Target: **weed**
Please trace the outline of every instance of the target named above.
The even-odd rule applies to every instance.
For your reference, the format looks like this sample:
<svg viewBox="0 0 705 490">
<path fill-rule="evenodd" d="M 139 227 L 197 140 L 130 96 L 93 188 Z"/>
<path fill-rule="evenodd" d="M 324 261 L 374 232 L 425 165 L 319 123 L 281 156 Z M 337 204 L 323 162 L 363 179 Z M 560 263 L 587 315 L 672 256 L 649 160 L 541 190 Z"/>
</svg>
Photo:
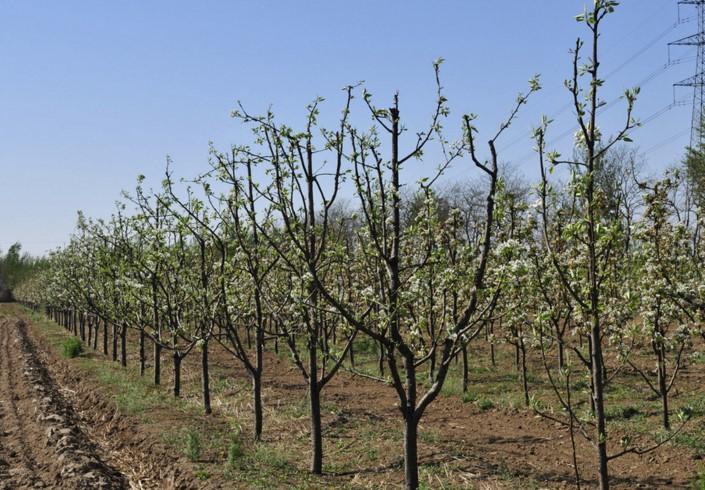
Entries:
<svg viewBox="0 0 705 490">
<path fill-rule="evenodd" d="M 226 463 L 229 468 L 233 469 L 237 467 L 241 461 L 243 454 L 242 444 L 239 439 L 234 439 L 228 447 L 227 455 L 227 459 Z"/>
<path fill-rule="evenodd" d="M 140 414 L 145 418 L 152 408 L 164 405 L 178 403 L 169 398 L 167 394 L 159 390 L 159 388 L 148 384 L 129 369 L 125 370 L 117 367 L 112 364 L 101 363 L 90 359 L 82 359 L 81 366 L 93 372 L 99 382 L 113 388 L 118 408 L 121 412 L 128 414 Z"/>
<path fill-rule="evenodd" d="M 308 395 L 298 399 L 292 400 L 293 401 L 284 407 L 282 412 L 284 416 L 296 419 L 302 419 L 308 416 L 309 410 L 309 406 Z"/>
<path fill-rule="evenodd" d="M 469 392 L 465 392 L 462 397 L 463 403 L 474 402 L 478 400 L 477 394 Z"/>
<path fill-rule="evenodd" d="M 705 490 L 705 468 L 700 467 L 697 474 L 693 479 L 690 486 L 692 490 Z"/>
<path fill-rule="evenodd" d="M 70 337 L 64 341 L 62 345 L 62 353 L 64 357 L 69 358 L 75 358 L 83 353 L 83 347 L 82 343 L 80 339 L 76 337 Z"/>
<path fill-rule="evenodd" d="M 206 480 L 210 479 L 211 475 L 210 474 L 207 470 L 200 469 L 195 472 L 194 475 L 196 478 L 202 481 L 206 481 Z"/>
<path fill-rule="evenodd" d="M 638 408 L 630 406 L 623 407 L 623 408 L 621 412 L 623 418 L 628 419 L 629 419 L 641 414 L 641 412 Z"/>
<path fill-rule="evenodd" d="M 628 420 L 638 416 L 642 415 L 642 412 L 637 408 L 633 406 L 626 406 L 622 407 L 616 407 L 612 409 L 606 411 L 606 419 L 611 420 L 621 419 Z"/>
<path fill-rule="evenodd" d="M 286 468 L 289 464 L 285 457 L 276 449 L 261 443 L 258 444 L 254 454 L 254 459 L 262 465 L 281 469 Z"/>
<path fill-rule="evenodd" d="M 582 380 L 573 384 L 573 388 L 571 388 L 575 391 L 579 391 L 586 390 L 589 386 L 587 381 L 583 380 Z"/>
<path fill-rule="evenodd" d="M 494 406 L 493 402 L 490 399 L 486 398 L 482 398 L 477 401 L 478 408 L 482 411 L 486 411 L 492 409 Z"/>
<path fill-rule="evenodd" d="M 429 430 L 419 432 L 418 436 L 420 440 L 426 443 L 433 444 L 437 443 L 440 439 L 439 434 L 435 431 Z"/>
<path fill-rule="evenodd" d="M 705 456 L 705 439 L 698 433 L 683 433 L 675 437 L 675 441 L 680 444 L 690 448 L 699 456 Z"/>
<path fill-rule="evenodd" d="M 501 462 L 497 470 L 497 475 L 500 479 L 505 480 L 513 480 L 516 476 L 512 470 L 505 464 Z"/>
<path fill-rule="evenodd" d="M 694 416 L 695 412 L 694 408 L 690 406 L 684 406 L 679 409 L 676 413 L 677 418 L 682 421 L 686 421 L 691 419 Z"/>
<path fill-rule="evenodd" d="M 187 433 L 185 443 L 184 454 L 192 461 L 197 461 L 200 456 L 201 452 L 201 442 L 199 434 L 195 431 L 192 430 Z"/>
</svg>

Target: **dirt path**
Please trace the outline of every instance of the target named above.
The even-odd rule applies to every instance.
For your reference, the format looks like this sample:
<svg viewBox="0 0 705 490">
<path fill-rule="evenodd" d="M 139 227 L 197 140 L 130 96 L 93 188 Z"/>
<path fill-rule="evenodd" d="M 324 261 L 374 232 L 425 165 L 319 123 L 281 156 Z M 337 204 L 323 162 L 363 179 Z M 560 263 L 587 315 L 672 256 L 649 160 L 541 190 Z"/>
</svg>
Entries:
<svg viewBox="0 0 705 490">
<path fill-rule="evenodd" d="M 128 488 L 128 482 L 120 472 L 103 462 L 96 447 L 78 425 L 76 416 L 71 406 L 67 403 L 42 362 L 27 335 L 27 326 L 21 319 L 0 319 L 0 489 L 36 488 L 117 489 Z"/>
</svg>

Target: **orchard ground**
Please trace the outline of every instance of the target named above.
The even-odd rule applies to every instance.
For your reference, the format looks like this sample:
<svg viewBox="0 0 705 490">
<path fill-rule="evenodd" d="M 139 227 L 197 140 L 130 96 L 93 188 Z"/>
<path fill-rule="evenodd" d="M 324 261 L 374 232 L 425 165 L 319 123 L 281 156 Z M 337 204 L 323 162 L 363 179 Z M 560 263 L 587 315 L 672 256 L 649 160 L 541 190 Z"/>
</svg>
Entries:
<svg viewBox="0 0 705 490">
<path fill-rule="evenodd" d="M 201 412 L 199 356 L 191 354 L 183 364 L 181 400 L 170 396 L 170 357 L 165 352 L 162 361 L 162 386 L 153 387 L 149 373 L 141 379 L 137 371 L 137 332 L 130 332 L 127 370 L 89 348 L 77 359 L 64 359 L 59 353 L 68 333 L 62 328 L 14 303 L 0 305 L 0 324 L 4 364 L 0 376 L 0 477 L 26 478 L 32 467 L 47 486 L 62 470 L 55 455 L 60 448 L 46 425 L 47 410 L 31 379 L 17 371 L 22 362 L 47 371 L 40 381 L 64 409 L 65 429 L 76 437 L 75 452 L 89 455 L 98 474 L 106 479 L 107 488 L 330 488 L 396 488 L 403 484 L 402 460 L 399 456 L 403 437 L 396 395 L 390 386 L 344 371 L 323 391 L 324 427 L 324 476 L 309 475 L 309 425 L 306 386 L 283 345 L 276 355 L 268 342 L 264 381 L 265 422 L 262 442 L 252 442 L 250 380 L 239 364 L 213 342 L 210 365 L 214 414 L 205 417 Z M 523 395 L 512 346 L 497 346 L 497 366 L 490 365 L 488 344 L 483 341 L 470 344 L 471 376 L 469 394 L 461 394 L 458 363 L 439 400 L 431 406 L 420 427 L 419 453 L 421 485 L 427 488 L 561 488 L 575 485 L 569 431 L 523 407 Z M 673 412 L 687 405 L 692 417 L 679 435 L 656 451 L 643 455 L 630 454 L 610 463 L 615 488 L 688 488 L 705 468 L 705 361 L 696 357 L 681 374 L 672 397 Z M 661 437 L 659 404 L 636 374 L 624 369 L 608 388 L 608 413 L 610 421 L 610 452 L 617 452 L 620 434 L 630 434 L 633 442 L 646 447 Z M 592 445 L 577 435 L 579 469 L 587 487 L 596 485 Z M 532 394 L 547 404 L 555 404 L 541 364 L 534 358 L 530 368 Z M 360 340 L 356 345 L 357 370 L 375 372 L 374 344 Z M 574 380 L 582 401 L 587 399 L 585 381 Z"/>
</svg>

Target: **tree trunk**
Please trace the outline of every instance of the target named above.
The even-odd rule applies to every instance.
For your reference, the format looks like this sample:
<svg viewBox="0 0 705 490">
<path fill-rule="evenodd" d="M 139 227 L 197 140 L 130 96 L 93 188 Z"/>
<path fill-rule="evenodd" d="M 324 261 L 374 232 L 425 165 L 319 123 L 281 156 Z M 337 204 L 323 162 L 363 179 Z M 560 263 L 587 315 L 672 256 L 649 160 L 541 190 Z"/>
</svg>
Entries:
<svg viewBox="0 0 705 490">
<path fill-rule="evenodd" d="M 139 368 L 140 376 L 144 376 L 145 370 L 146 361 L 145 352 L 145 333 L 143 328 L 140 328 L 139 335 Z"/>
<path fill-rule="evenodd" d="M 662 401 L 662 414 L 663 426 L 666 431 L 670 430 L 670 426 L 668 402 L 668 392 L 666 374 L 665 355 L 663 351 L 664 350 L 663 346 L 659 346 L 658 367 L 658 377 L 659 389 Z"/>
<path fill-rule="evenodd" d="M 181 363 L 182 359 L 178 351 L 175 349 L 173 356 L 174 382 L 173 380 L 173 393 L 174 397 L 180 397 L 181 379 Z"/>
<path fill-rule="evenodd" d="M 201 364 L 202 378 L 202 397 L 203 401 L 204 411 L 207 415 L 212 413 L 210 394 L 209 379 L 208 352 L 208 341 L 205 341 L 202 348 Z"/>
<path fill-rule="evenodd" d="M 117 363 L 118 355 L 117 353 L 118 349 L 118 338 L 117 325 L 113 323 L 112 326 L 112 360 Z"/>
<path fill-rule="evenodd" d="M 322 474 L 323 453 L 322 442 L 322 429 L 320 399 L 320 389 L 318 383 L 317 346 L 315 337 L 311 336 L 309 339 L 309 381 L 311 438 L 312 448 L 311 473 L 316 474 Z"/>
<path fill-rule="evenodd" d="M 274 321 L 275 325 L 274 325 L 276 336 L 275 334 L 274 345 L 275 354 L 279 354 L 279 343 L 278 341 L 281 330 L 280 325 L 278 320 Z M 270 326 L 271 328 L 271 324 L 272 320 L 270 320 Z"/>
<path fill-rule="evenodd" d="M 596 421 L 599 467 L 599 483 L 601 490 L 609 490 L 609 485 L 606 424 L 604 409 L 604 379 L 605 369 L 602 351 L 602 342 L 600 288 L 599 277 L 600 273 L 597 249 L 598 245 L 595 189 L 595 182 L 591 175 L 595 170 L 597 163 L 596 159 L 597 123 L 596 118 L 598 106 L 598 69 L 599 65 L 598 54 L 598 42 L 599 6 L 602 2 L 596 2 L 594 10 L 595 21 L 592 28 L 593 38 L 591 67 L 588 71 L 591 75 L 593 84 L 590 94 L 590 118 L 587 131 L 583 130 L 587 149 L 587 171 L 590 178 L 586 186 L 587 218 L 588 278 L 589 282 L 591 327 L 590 333 L 591 341 L 591 364 L 593 384 L 593 395 Z"/>
<path fill-rule="evenodd" d="M 529 407 L 530 403 L 529 396 L 529 392 L 527 376 L 526 353 L 526 347 L 522 337 L 520 337 L 521 362 L 523 391 L 524 395 L 524 401 L 525 407 Z"/>
<path fill-rule="evenodd" d="M 462 383 L 462 390 L 463 394 L 467 393 L 468 389 L 469 381 L 469 369 L 468 356 L 467 345 L 463 345 L 462 352 L 462 362 L 463 360 L 462 366 L 463 370 Z"/>
<path fill-rule="evenodd" d="M 434 380 L 436 359 L 435 354 L 431 356 L 429 365 L 428 378 L 428 382 L 432 384 Z"/>
<path fill-rule="evenodd" d="M 154 384 L 159 386 L 161 377 L 161 358 L 160 360 L 162 346 L 155 340 L 153 345 L 154 379 Z"/>
<path fill-rule="evenodd" d="M 405 423 L 404 440 L 404 457 L 405 479 L 406 488 L 415 490 L 419 487 L 418 470 L 417 435 L 418 419 L 416 415 L 416 402 L 417 392 L 416 367 L 413 358 L 405 356 L 404 360 L 406 403 L 402 408 Z"/>
<path fill-rule="evenodd" d="M 419 486 L 418 473 L 418 461 L 417 440 L 418 422 L 413 412 L 405 414 L 404 447 L 404 458 L 405 480 L 405 485 L 407 490 L 417 490 Z"/>
<path fill-rule="evenodd" d="M 256 341 L 257 343 L 254 374 L 252 372 L 253 384 L 253 404 L 255 424 L 254 425 L 254 434 L 256 442 L 261 440 L 262 429 L 263 425 L 263 413 L 261 389 L 263 367 L 264 363 L 264 322 L 259 297 L 259 293 L 256 294 L 256 305 L 259 319 L 257 324 Z M 275 348 L 276 346 L 276 336 L 275 338 Z"/>
<path fill-rule="evenodd" d="M 254 427 L 254 435 L 255 441 L 261 440 L 263 421 L 263 412 L 261 390 L 261 374 L 256 373 L 252 376 L 253 386 L 253 397 L 254 419 L 255 422 Z"/>
<path fill-rule="evenodd" d="M 120 353 L 121 365 L 122 367 L 126 367 L 127 365 L 126 340 L 127 328 L 123 326 L 121 329 L 120 335 L 121 355 Z"/>
<path fill-rule="evenodd" d="M 591 334 L 592 359 L 593 396 L 597 429 L 597 444 L 599 467 L 599 482 L 601 490 L 609 490 L 608 461 L 606 442 L 607 441 L 603 393 L 603 373 L 602 358 L 600 336 L 600 325 L 596 309 L 593 313 L 594 316 Z"/>
<path fill-rule="evenodd" d="M 321 419 L 320 396 L 317 381 L 312 381 L 310 387 L 311 429 L 312 454 L 311 467 L 311 472 L 315 474 L 322 474 L 323 451 L 322 444 L 322 424 Z"/>
<path fill-rule="evenodd" d="M 108 322 L 104 318 L 103 323 L 103 353 L 106 357 L 107 356 L 109 352 L 108 345 Z"/>
</svg>

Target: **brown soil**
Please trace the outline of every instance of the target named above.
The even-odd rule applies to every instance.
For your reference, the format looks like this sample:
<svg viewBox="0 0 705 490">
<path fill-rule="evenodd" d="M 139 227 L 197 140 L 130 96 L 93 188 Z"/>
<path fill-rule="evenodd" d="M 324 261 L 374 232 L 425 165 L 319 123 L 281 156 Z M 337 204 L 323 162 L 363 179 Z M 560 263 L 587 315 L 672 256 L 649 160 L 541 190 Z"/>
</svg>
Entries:
<svg viewBox="0 0 705 490">
<path fill-rule="evenodd" d="M 80 373 L 47 348 L 45 341 L 32 326 L 19 319 L 0 320 L 0 489 L 43 488 L 89 489 L 156 488 L 194 488 L 190 478 L 185 478 L 178 460 L 156 442 L 140 434 L 138 428 L 129 418 L 118 414 L 109 395 L 101 392 L 98 387 L 81 379 Z"/>
<path fill-rule="evenodd" d="M 0 481 L 0 487 L 9 489 L 29 487 L 40 488 L 47 487 L 58 488 L 113 489 L 126 488 L 126 480 L 121 473 L 104 462 L 98 450 L 79 426 L 73 409 L 66 402 L 42 363 L 27 336 L 27 327 L 22 320 L 5 320 L 0 325 Z"/>
<path fill-rule="evenodd" d="M 444 484 L 450 483 L 454 487 L 513 488 L 523 480 L 535 482 L 542 488 L 574 487 L 571 444 L 568 430 L 529 411 L 495 408 L 483 412 L 475 404 L 465 403 L 458 397 L 440 396 L 427 411 L 420 425 L 419 457 L 422 467 L 441 469 Z M 396 395 L 392 387 L 343 371 L 323 390 L 322 401 L 336 410 L 324 410 L 324 465 L 332 463 L 349 469 L 326 472 L 321 483 L 325 486 L 349 485 L 373 488 L 384 486 L 400 487 L 403 483 L 402 451 L 401 441 L 403 426 Z M 265 413 L 265 441 L 300 452 L 297 466 L 304 472 L 308 465 L 308 420 L 305 416 L 297 420 L 281 420 L 275 413 L 281 406 L 302 401 L 307 389 L 300 372 L 289 362 L 268 352 L 263 383 L 265 404 L 271 416 Z M 610 462 L 611 480 L 613 488 L 688 488 L 698 468 L 698 458 L 685 448 L 668 445 L 645 455 L 629 454 Z M 596 451 L 588 441 L 576 434 L 578 461 L 583 487 L 597 486 Z M 248 389 L 246 372 L 222 349 L 214 345 L 211 351 L 211 377 L 237 377 Z M 183 361 L 188 383 L 185 395 L 199 404 L 199 358 L 195 354 Z M 337 444 L 342 440 L 349 447 L 368 444 L 377 449 L 375 463 L 364 464 Z M 240 406 L 231 406 L 226 398 L 215 414 L 240 413 L 239 421 L 249 430 L 251 416 L 247 402 Z M 653 444 L 648 438 L 632 437 L 633 444 L 647 447 Z M 372 430 L 376 433 L 372 440 L 360 441 L 359 432 Z M 166 384 L 170 381 L 170 368 L 163 363 Z M 613 443 L 609 453 L 619 452 L 622 448 Z M 440 487 L 439 481 L 428 481 L 430 488 Z M 619 441 L 619 434 L 612 432 L 612 441 Z"/>
<path fill-rule="evenodd" d="M 228 488 L 251 486 L 226 479 L 216 471 L 223 466 L 224 454 L 210 455 L 212 477 L 205 482 L 194 479 L 194 467 L 159 441 L 158 429 L 140 422 L 138 418 L 118 414 L 111 394 L 96 383 L 81 379 L 81 371 L 70 363 L 59 359 L 36 328 L 25 326 L 23 322 L 5 321 L 0 327 L 0 482 L 10 477 L 8 489 L 39 484 L 55 487 L 73 478 L 67 488 L 74 488 L 90 473 L 107 488 L 121 488 L 126 485 L 144 488 Z M 302 403 L 306 387 L 299 372 L 288 361 L 268 353 L 264 380 L 265 422 L 264 444 L 287 449 L 288 459 L 299 472 L 281 474 L 278 487 L 303 486 L 397 487 L 404 481 L 400 458 L 402 426 L 395 392 L 389 386 L 342 372 L 323 391 L 324 412 L 325 475 L 318 479 L 303 479 L 308 465 L 308 421 L 306 415 L 282 416 L 287 407 Z M 421 422 L 419 452 L 422 469 L 433 469 L 439 480 L 426 480 L 429 487 L 446 487 L 515 488 L 524 480 L 538 483 L 540 487 L 560 488 L 574 485 L 570 439 L 566 429 L 523 410 L 495 409 L 482 411 L 475 405 L 450 396 L 442 396 L 432 404 Z M 669 444 L 658 451 L 642 456 L 631 454 L 610 463 L 614 488 L 686 488 L 697 469 L 698 462 L 689 450 Z M 201 419 L 210 427 L 231 424 L 234 418 L 243 427 L 245 439 L 250 436 L 249 380 L 240 366 L 224 350 L 214 345 L 211 351 L 211 380 L 232 379 L 238 388 L 214 393 L 214 416 Z M 195 353 L 186 359 L 183 368 L 183 397 L 198 404 L 199 358 Z M 596 485 L 593 447 L 577 435 L 579 466 L 587 488 Z M 68 428 L 73 437 L 68 456 L 59 462 L 60 446 L 55 434 Z M 165 408 L 159 419 L 172 426 L 184 425 L 186 416 Z M 164 391 L 169 389 L 171 370 L 166 353 L 162 365 Z M 66 459 L 83 461 L 71 475 L 65 475 Z M 364 450 L 374 450 L 374 458 L 365 459 L 360 456 Z M 135 349 L 131 342 L 129 363 L 133 365 Z M 60 423 L 47 416 L 54 414 L 62 418 Z M 619 450 L 613 443 L 610 452 Z"/>
<path fill-rule="evenodd" d="M 473 404 L 464 404 L 459 398 L 442 396 L 431 405 L 420 425 L 419 457 L 421 465 L 447 468 L 452 475 L 449 481 L 460 486 L 490 485 L 490 488 L 511 487 L 523 479 L 538 481 L 542 487 L 572 487 L 574 479 L 570 438 L 567 430 L 528 411 L 501 409 L 482 411 Z M 372 425 L 381 438 L 373 443 L 381 447 L 378 464 L 373 466 L 359 466 L 353 471 L 328 475 L 339 485 L 355 477 L 364 485 L 372 487 L 381 484 L 400 486 L 404 482 L 401 454 L 402 419 L 397 407 L 398 401 L 392 388 L 366 379 L 342 373 L 323 391 L 323 399 L 343 409 L 335 414 L 328 412 L 324 420 L 325 434 L 328 438 L 345 437 L 354 443 L 357 421 Z M 666 446 L 657 452 L 642 456 L 628 455 L 610 463 L 613 488 L 688 488 L 690 480 L 695 473 L 697 461 L 686 451 Z M 270 359 L 270 374 L 263 383 L 270 388 L 267 399 L 268 404 L 300 394 L 305 388 L 299 373 L 278 359 Z M 588 442 L 576 435 L 581 476 L 588 487 L 597 485 L 597 472 L 593 471 L 596 452 Z M 512 483 L 502 484 L 498 479 L 502 473 L 512 476 Z M 382 441 L 385 434 L 392 434 L 393 443 Z M 306 420 L 297 429 L 306 431 Z M 351 426 L 349 431 L 341 430 L 345 425 Z M 424 439 L 424 433 L 432 435 Z"/>
</svg>

